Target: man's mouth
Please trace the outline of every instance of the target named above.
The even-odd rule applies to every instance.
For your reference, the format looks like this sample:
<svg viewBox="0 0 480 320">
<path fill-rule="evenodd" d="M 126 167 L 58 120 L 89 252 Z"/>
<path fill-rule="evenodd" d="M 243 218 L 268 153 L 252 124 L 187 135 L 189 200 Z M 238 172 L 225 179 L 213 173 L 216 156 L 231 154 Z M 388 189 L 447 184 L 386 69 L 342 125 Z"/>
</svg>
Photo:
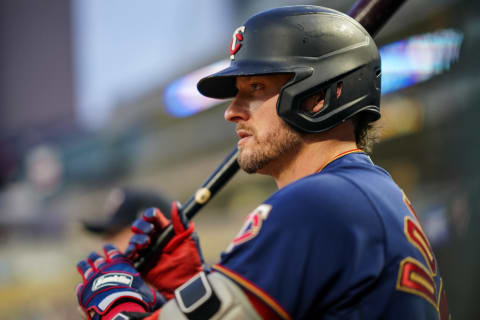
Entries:
<svg viewBox="0 0 480 320">
<path fill-rule="evenodd" d="M 239 129 L 238 131 L 237 129 L 237 136 L 240 138 L 237 144 L 239 147 L 242 144 L 246 143 L 246 141 L 252 137 L 252 134 L 248 132 L 249 131 L 243 129 Z"/>
</svg>

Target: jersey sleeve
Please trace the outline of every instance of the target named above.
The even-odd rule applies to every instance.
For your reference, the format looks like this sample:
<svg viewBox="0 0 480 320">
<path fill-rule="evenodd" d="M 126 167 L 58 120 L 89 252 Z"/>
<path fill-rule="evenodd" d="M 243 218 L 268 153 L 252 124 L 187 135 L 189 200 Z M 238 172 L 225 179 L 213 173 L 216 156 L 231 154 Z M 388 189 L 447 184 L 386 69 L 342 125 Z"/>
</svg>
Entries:
<svg viewBox="0 0 480 320">
<path fill-rule="evenodd" d="M 322 311 L 333 308 L 341 309 L 355 302 L 356 297 L 373 285 L 384 265 L 384 236 L 381 222 L 367 198 L 354 185 L 339 177 L 326 174 L 303 179 L 277 192 L 249 215 L 241 231 L 222 255 L 221 260 L 214 268 L 233 279 L 246 290 L 257 296 L 284 319 L 301 318 L 314 314 L 322 314 Z"/>
</svg>

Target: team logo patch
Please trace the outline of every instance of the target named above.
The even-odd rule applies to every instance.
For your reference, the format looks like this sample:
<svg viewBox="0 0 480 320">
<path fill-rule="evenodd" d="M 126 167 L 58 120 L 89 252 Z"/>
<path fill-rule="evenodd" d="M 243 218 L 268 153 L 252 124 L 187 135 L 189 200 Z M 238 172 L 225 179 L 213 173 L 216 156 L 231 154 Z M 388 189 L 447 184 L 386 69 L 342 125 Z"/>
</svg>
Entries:
<svg viewBox="0 0 480 320">
<path fill-rule="evenodd" d="M 235 55 L 241 47 L 242 46 L 242 42 L 244 38 L 245 27 L 241 26 L 235 30 L 232 37 L 232 41 L 230 47 L 230 59 L 234 61 Z"/>
<path fill-rule="evenodd" d="M 267 219 L 270 212 L 273 206 L 267 204 L 263 204 L 258 207 L 252 212 L 248 215 L 241 229 L 235 238 L 225 251 L 230 252 L 236 246 L 243 243 L 247 242 L 253 238 L 259 233 L 263 223 L 263 221 Z"/>
<path fill-rule="evenodd" d="M 106 274 L 100 277 L 95 280 L 92 286 L 92 291 L 95 291 L 103 287 L 110 286 L 118 285 L 122 285 L 131 286 L 133 281 L 133 276 L 123 273 L 109 273 L 111 274 Z"/>
</svg>

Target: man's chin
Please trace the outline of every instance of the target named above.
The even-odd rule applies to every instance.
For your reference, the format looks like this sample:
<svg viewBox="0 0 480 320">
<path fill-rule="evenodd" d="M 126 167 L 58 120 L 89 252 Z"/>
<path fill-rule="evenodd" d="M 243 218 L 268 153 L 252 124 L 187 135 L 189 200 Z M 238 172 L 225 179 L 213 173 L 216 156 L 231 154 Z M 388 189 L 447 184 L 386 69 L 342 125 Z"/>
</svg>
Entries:
<svg viewBox="0 0 480 320">
<path fill-rule="evenodd" d="M 254 164 L 253 166 L 252 156 L 252 152 L 249 151 L 244 148 L 240 147 L 237 161 L 239 165 L 242 170 L 248 173 L 255 173 L 256 171 Z"/>
<path fill-rule="evenodd" d="M 247 173 L 251 174 L 256 173 L 261 173 L 268 162 L 263 158 L 259 157 L 259 155 L 245 150 L 239 150 L 238 162 L 241 169 Z"/>
</svg>

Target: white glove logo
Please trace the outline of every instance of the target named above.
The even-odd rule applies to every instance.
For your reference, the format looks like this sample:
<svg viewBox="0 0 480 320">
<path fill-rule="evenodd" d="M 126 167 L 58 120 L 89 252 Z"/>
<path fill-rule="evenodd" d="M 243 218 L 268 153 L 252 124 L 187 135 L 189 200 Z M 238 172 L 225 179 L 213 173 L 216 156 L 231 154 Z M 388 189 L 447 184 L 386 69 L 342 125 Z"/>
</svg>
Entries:
<svg viewBox="0 0 480 320">
<path fill-rule="evenodd" d="M 95 291 L 103 287 L 109 286 L 120 285 L 125 285 L 131 287 L 133 280 L 133 276 L 123 273 L 111 273 L 103 275 L 95 280 L 92 287 L 92 291 Z"/>
</svg>

